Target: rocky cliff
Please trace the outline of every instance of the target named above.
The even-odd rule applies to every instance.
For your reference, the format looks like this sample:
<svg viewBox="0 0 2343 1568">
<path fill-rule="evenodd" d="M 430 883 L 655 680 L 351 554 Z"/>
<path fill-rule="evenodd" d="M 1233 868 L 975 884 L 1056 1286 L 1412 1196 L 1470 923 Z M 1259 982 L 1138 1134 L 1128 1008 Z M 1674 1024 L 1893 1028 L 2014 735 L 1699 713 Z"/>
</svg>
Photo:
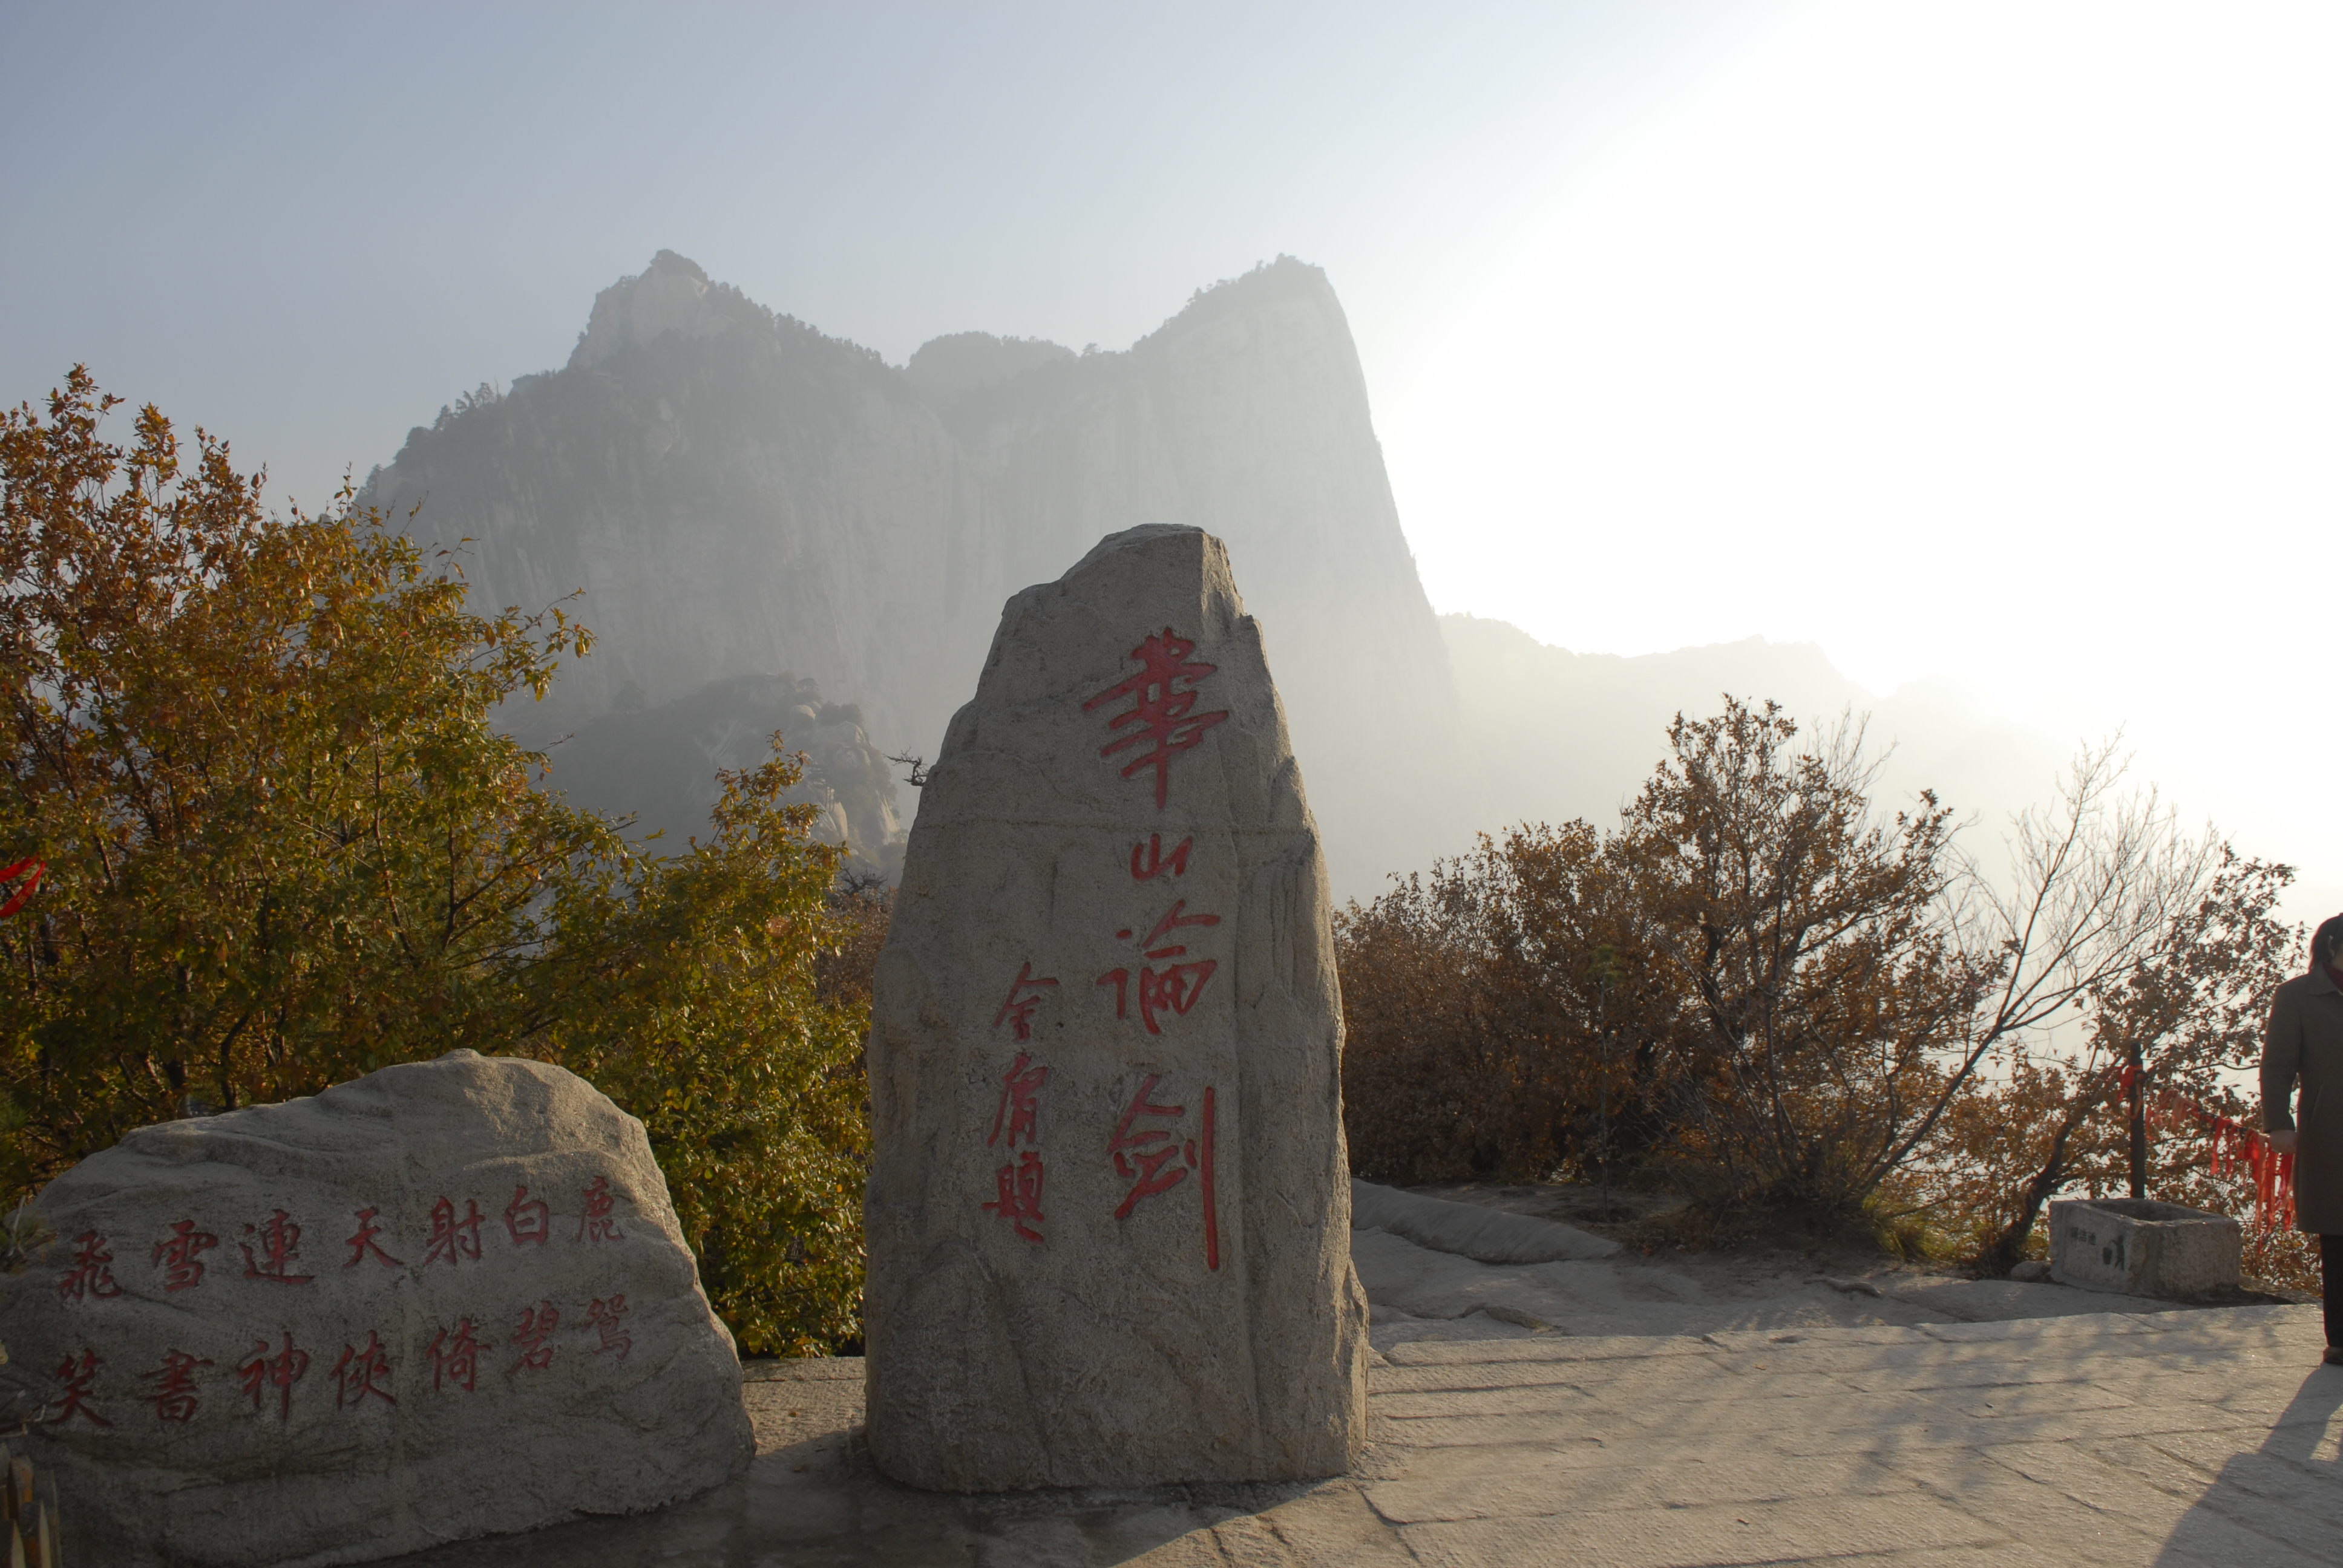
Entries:
<svg viewBox="0 0 2343 1568">
<path fill-rule="evenodd" d="M 961 333 L 927 345 L 904 367 L 761 307 L 665 251 L 646 272 L 602 292 L 568 366 L 446 410 L 370 478 L 365 496 L 428 539 L 475 539 L 469 570 L 481 598 L 536 608 L 582 588 L 578 612 L 602 641 L 544 703 L 511 714 L 515 729 L 542 740 L 632 703 L 652 708 L 691 697 L 712 681 L 789 670 L 860 708 L 870 742 L 933 756 L 949 716 L 970 695 L 1002 602 L 1019 588 L 1055 578 L 1103 535 L 1141 523 L 1192 523 L 1224 538 L 1266 642 L 1339 893 L 1371 893 L 1383 876 L 1453 849 L 1482 821 L 1481 775 L 1463 736 L 1446 650 L 1398 524 L 1348 323 L 1322 272 L 1286 258 L 1212 288 L 1128 352 L 1077 355 L 1046 343 Z"/>
</svg>

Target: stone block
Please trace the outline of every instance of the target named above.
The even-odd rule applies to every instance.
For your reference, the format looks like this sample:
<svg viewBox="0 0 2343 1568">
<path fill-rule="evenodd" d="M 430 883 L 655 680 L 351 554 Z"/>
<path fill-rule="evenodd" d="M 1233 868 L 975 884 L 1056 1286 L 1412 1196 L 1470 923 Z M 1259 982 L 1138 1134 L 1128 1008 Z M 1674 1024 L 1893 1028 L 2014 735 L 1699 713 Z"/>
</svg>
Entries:
<svg viewBox="0 0 2343 1568">
<path fill-rule="evenodd" d="M 2140 1296 L 2171 1299 L 2197 1298 L 2239 1287 L 2243 1238 L 2239 1222 L 2229 1217 L 2150 1199 L 2055 1200 L 2050 1205 L 2051 1278 L 2061 1284 Z"/>
<path fill-rule="evenodd" d="M 1256 622 L 1243 612 L 1222 543 L 1194 528 L 1144 527 L 1107 538 L 1061 578 L 1011 599 L 971 701 L 956 715 L 922 794 L 875 988 L 870 1059 L 874 1155 L 866 1199 L 869 1448 L 883 1472 L 916 1486 L 960 1491 L 1312 1478 L 1343 1472 L 1363 1443 L 1367 1312 L 1350 1260 L 1350 1200 L 1340 1101 L 1341 1023 L 1324 864 Z"/>
<path fill-rule="evenodd" d="M 25 1229 L 46 1234 L 20 1272 L 0 1277 L 0 1332 L 15 1391 L 30 1404 L 35 1462 L 57 1478 L 71 1560 L 124 1568 L 344 1564 L 582 1517 L 648 1511 L 707 1490 L 746 1470 L 754 1450 L 734 1344 L 705 1299 L 641 1123 L 562 1068 L 458 1050 L 433 1061 L 395 1065 L 308 1098 L 140 1129 L 53 1181 L 26 1211 Z"/>
</svg>

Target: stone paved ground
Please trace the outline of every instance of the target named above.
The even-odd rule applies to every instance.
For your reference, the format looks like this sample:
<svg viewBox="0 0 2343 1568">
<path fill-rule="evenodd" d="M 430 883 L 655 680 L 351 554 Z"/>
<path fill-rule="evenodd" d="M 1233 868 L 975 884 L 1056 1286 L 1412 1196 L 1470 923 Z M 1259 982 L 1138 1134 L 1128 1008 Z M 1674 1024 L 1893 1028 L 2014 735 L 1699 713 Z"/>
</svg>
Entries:
<svg viewBox="0 0 2343 1568">
<path fill-rule="evenodd" d="M 1373 1372 L 1374 1449 L 1358 1474 L 1309 1487 L 1196 1488 L 970 1498 L 919 1493 L 877 1477 L 859 1449 L 860 1363 L 787 1362 L 749 1390 L 760 1454 L 744 1481 L 657 1516 L 578 1523 L 517 1538 L 464 1543 L 401 1560 L 402 1568 L 967 1564 L 979 1565 L 1563 1564 L 1622 1568 L 1849 1560 L 1921 1568 L 2073 1564 L 2296 1564 L 2343 1563 L 2343 1368 L 2320 1368 L 2317 1309 L 2259 1306 L 2201 1311 L 2087 1313 L 2011 1322 L 1785 1328 L 1633 1337 L 1545 1335 L 1391 1343 Z"/>
</svg>

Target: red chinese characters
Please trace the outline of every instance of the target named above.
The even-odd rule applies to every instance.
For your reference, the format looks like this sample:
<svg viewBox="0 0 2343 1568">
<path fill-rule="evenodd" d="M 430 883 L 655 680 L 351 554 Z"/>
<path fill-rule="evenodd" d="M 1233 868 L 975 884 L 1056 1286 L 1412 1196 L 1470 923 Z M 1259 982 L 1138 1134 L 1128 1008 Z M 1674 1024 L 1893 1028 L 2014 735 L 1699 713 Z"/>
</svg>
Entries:
<svg viewBox="0 0 2343 1568">
<path fill-rule="evenodd" d="M 1038 1100 L 1051 1069 L 1031 1063 L 1029 1055 L 1021 1050 L 1001 1077 L 1002 1090 L 987 1147 L 994 1146 L 1006 1135 L 1004 1152 L 1016 1151 L 1021 1135 L 1028 1146 L 996 1171 L 996 1198 L 979 1206 L 1010 1224 L 1021 1238 L 1037 1243 L 1045 1241 L 1038 1227 L 1045 1220 L 1041 1205 L 1046 1171 L 1044 1162 L 1034 1146 L 1038 1141 Z"/>
<path fill-rule="evenodd" d="M 596 1299 L 589 1303 L 588 1324 L 598 1330 L 599 1341 L 593 1348 L 596 1354 L 616 1351 L 618 1360 L 624 1362 L 631 1349 L 631 1336 L 621 1328 L 621 1320 L 630 1312 L 623 1293 L 614 1295 L 607 1300 Z"/>
<path fill-rule="evenodd" d="M 1133 1095 L 1107 1146 L 1119 1176 L 1133 1184 L 1113 1213 L 1118 1221 L 1129 1219 L 1141 1201 L 1164 1193 L 1183 1181 L 1192 1169 L 1198 1173 L 1208 1268 L 1217 1271 L 1219 1261 L 1214 1163 L 1216 1099 L 1214 1087 L 1204 1087 L 1198 1136 L 1183 1141 L 1165 1127 L 1139 1125 L 1143 1121 L 1179 1121 L 1186 1116 L 1186 1106 L 1154 1103 L 1151 1099 L 1161 1075 L 1149 1074 Z"/>
<path fill-rule="evenodd" d="M 541 1301 L 535 1308 L 523 1308 L 518 1326 L 510 1342 L 519 1348 L 520 1353 L 508 1371 L 508 1374 L 524 1371 L 543 1371 L 549 1367 L 555 1351 L 548 1342 L 560 1320 L 559 1312 L 548 1302 Z"/>
<path fill-rule="evenodd" d="M 179 1423 L 190 1422 L 199 1406 L 195 1388 L 194 1369 L 215 1364 L 210 1361 L 176 1349 L 166 1349 L 163 1364 L 156 1370 L 140 1374 L 141 1381 L 156 1382 L 156 1392 L 143 1397 L 154 1406 L 158 1420 Z"/>
<path fill-rule="evenodd" d="M 281 1421 L 288 1420 L 292 1387 L 305 1377 L 312 1360 L 307 1352 L 296 1347 L 289 1331 L 282 1336 L 281 1346 L 273 1353 L 266 1339 L 257 1341 L 250 1356 L 236 1367 L 241 1390 L 250 1400 L 256 1413 L 262 1410 L 266 1391 L 273 1389 L 277 1392 Z"/>
<path fill-rule="evenodd" d="M 333 1372 L 337 1382 L 337 1408 L 355 1408 L 370 1395 L 394 1406 L 397 1402 L 386 1386 L 393 1370 L 385 1347 L 380 1344 L 377 1331 L 369 1331 L 367 1344 L 362 1349 L 347 1344 Z"/>
<path fill-rule="evenodd" d="M 85 1348 L 77 1361 L 68 1352 L 53 1376 L 60 1386 L 60 1393 L 48 1403 L 55 1412 L 46 1424 L 63 1426 L 77 1414 L 91 1423 L 104 1428 L 114 1425 L 90 1404 L 96 1371 L 104 1363 L 94 1351 Z"/>
<path fill-rule="evenodd" d="M 102 1299 L 121 1295 L 122 1290 L 111 1273 L 112 1256 L 105 1237 L 92 1230 L 75 1238 L 75 1254 L 72 1267 L 59 1279 L 58 1287 L 62 1299 L 68 1302 L 81 1302 L 93 1297 Z"/>
<path fill-rule="evenodd" d="M 1183 1016 L 1192 1008 L 1218 967 L 1215 960 L 1171 963 L 1159 970 L 1151 964 L 1141 967 L 1136 989 L 1141 1022 L 1149 1033 L 1161 1034 L 1158 1013 Z M 1210 914 L 1185 915 L 1185 900 L 1178 900 L 1138 944 L 1149 960 L 1182 958 L 1189 951 L 1183 942 L 1167 940 L 1181 928 L 1217 926 L 1221 917 Z M 1117 1019 L 1128 1018 L 1131 988 L 1129 970 L 1119 968 L 1098 978 L 1097 986 L 1115 986 Z M 1118 940 L 1131 940 L 1131 929 L 1117 931 Z"/>
<path fill-rule="evenodd" d="M 376 1240 L 382 1231 L 374 1222 L 379 1210 L 370 1207 L 354 1211 L 358 1230 L 344 1242 L 351 1251 L 344 1268 L 354 1267 L 368 1258 L 384 1266 L 403 1267 L 403 1261 L 387 1253 Z"/>
<path fill-rule="evenodd" d="M 1006 1021 L 1013 1028 L 1015 1038 L 1021 1041 L 1031 1040 L 1031 1020 L 1041 1001 L 1040 989 L 1058 987 L 1057 979 L 1032 977 L 1029 961 L 1021 965 L 1021 970 L 996 1015 L 993 1025 L 997 1029 Z M 1036 993 L 1031 996 L 1022 994 L 1029 990 Z"/>
<path fill-rule="evenodd" d="M 425 1267 L 442 1260 L 453 1268 L 464 1258 L 478 1261 L 482 1257 L 478 1229 L 484 1218 L 473 1199 L 466 1199 L 464 1215 L 458 1219 L 452 1201 L 442 1195 L 435 1203 L 430 1214 L 432 1229 L 424 1261 Z"/>
<path fill-rule="evenodd" d="M 610 1191 L 607 1176 L 598 1176 L 581 1194 L 583 1211 L 575 1241 L 599 1242 L 623 1239 L 623 1234 L 613 1219 L 614 1196 Z"/>
<path fill-rule="evenodd" d="M 238 1244 L 247 1264 L 243 1278 L 290 1285 L 303 1285 L 314 1282 L 314 1276 L 290 1273 L 289 1269 L 297 1257 L 301 1229 L 283 1209 L 277 1209 L 267 1221 L 257 1227 L 248 1223 L 244 1227 L 245 1234 L 256 1240 Z M 260 1251 L 256 1257 L 256 1243 Z"/>
<path fill-rule="evenodd" d="M 425 1352 L 432 1362 L 435 1392 L 452 1387 L 468 1392 L 475 1392 L 478 1349 L 474 1323 L 467 1317 L 459 1319 L 455 1330 L 440 1330 Z"/>
<path fill-rule="evenodd" d="M 1049 1067 L 1031 1064 L 1029 1054 L 1021 1051 L 1001 1079 L 1003 1085 L 991 1131 L 987 1141 L 988 1148 L 998 1142 L 1006 1131 L 1009 1149 L 1014 1149 L 1021 1133 L 1029 1146 L 1037 1142 L 1038 1095 L 1048 1079 Z"/>
<path fill-rule="evenodd" d="M 1131 854 L 1131 869 L 1133 880 L 1151 880 L 1168 870 L 1174 877 L 1183 876 L 1192 844 L 1192 838 L 1183 839 L 1176 848 L 1167 855 L 1162 850 L 1160 835 L 1151 834 L 1146 845 L 1134 844 Z"/>
<path fill-rule="evenodd" d="M 503 1216 L 512 1245 L 527 1244 L 544 1245 L 549 1238 L 549 1206 L 542 1200 L 528 1200 L 527 1185 L 517 1185 L 513 1197 Z"/>
<path fill-rule="evenodd" d="M 1045 1221 L 1041 1205 L 1045 1167 L 1040 1154 L 1031 1149 L 1022 1151 L 1017 1162 L 1001 1167 L 997 1172 L 997 1198 L 979 1205 L 1011 1225 L 1017 1235 L 1031 1242 L 1041 1243 L 1046 1239 L 1036 1227 Z"/>
<path fill-rule="evenodd" d="M 1149 768 L 1154 769 L 1156 805 L 1162 809 L 1168 799 L 1168 766 L 1172 756 L 1198 746 L 1206 731 L 1228 719 L 1227 711 L 1193 712 L 1199 696 L 1194 684 L 1215 672 L 1215 665 L 1186 662 L 1195 645 L 1167 628 L 1159 635 L 1149 635 L 1129 656 L 1141 663 L 1142 669 L 1082 703 L 1085 711 L 1130 697 L 1134 706 L 1110 719 L 1110 729 L 1131 729 L 1100 749 L 1104 758 L 1135 746 L 1151 747 L 1121 769 L 1122 777 L 1130 778 Z"/>
<path fill-rule="evenodd" d="M 170 1236 L 154 1246 L 153 1261 L 164 1271 L 164 1291 L 167 1293 L 193 1288 L 200 1283 L 206 1270 L 199 1254 L 218 1245 L 217 1236 L 196 1231 L 193 1220 L 182 1220 L 172 1224 Z"/>
</svg>

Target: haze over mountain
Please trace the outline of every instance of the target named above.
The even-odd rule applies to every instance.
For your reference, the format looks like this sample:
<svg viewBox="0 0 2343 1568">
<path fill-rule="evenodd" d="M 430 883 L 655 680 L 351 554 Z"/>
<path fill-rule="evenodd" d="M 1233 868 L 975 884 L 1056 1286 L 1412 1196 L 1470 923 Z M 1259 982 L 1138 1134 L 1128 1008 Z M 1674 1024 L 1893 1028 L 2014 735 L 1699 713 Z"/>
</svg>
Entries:
<svg viewBox="0 0 2343 1568">
<path fill-rule="evenodd" d="M 861 729 L 882 749 L 933 755 L 949 716 L 969 697 L 1006 598 L 1059 575 L 1102 535 L 1140 523 L 1192 523 L 1225 539 L 1250 610 L 1259 616 L 1338 889 L 1360 890 L 1456 847 L 1485 816 L 1478 755 L 1465 739 L 1443 643 L 1398 522 L 1348 325 L 1322 272 L 1286 257 L 1198 293 L 1162 328 L 1121 353 L 1098 353 L 967 332 L 926 344 L 904 368 L 750 301 L 671 252 L 602 293 L 566 367 L 470 396 L 417 430 L 363 492 L 425 539 L 475 539 L 468 571 L 483 600 L 536 608 L 583 588 L 576 610 L 602 640 L 541 705 L 518 705 L 508 722 L 536 742 L 593 724 L 600 753 L 627 749 L 615 731 L 671 729 L 669 704 L 697 701 L 701 727 L 730 723 L 709 682 L 787 674 L 858 709 Z M 606 770 L 556 752 L 554 781 L 607 799 Z"/>
</svg>

